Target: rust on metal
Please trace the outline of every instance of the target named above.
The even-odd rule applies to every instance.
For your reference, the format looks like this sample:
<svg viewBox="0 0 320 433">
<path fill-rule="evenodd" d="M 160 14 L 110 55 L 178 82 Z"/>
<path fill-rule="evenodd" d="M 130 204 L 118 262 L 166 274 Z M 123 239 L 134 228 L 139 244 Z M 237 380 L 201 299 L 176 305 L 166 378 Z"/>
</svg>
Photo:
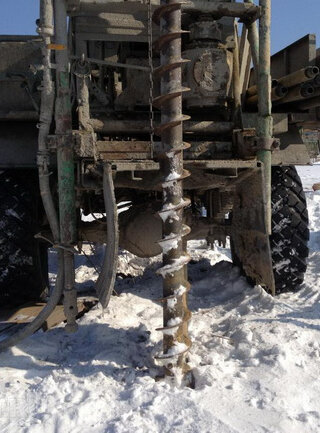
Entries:
<svg viewBox="0 0 320 433">
<path fill-rule="evenodd" d="M 313 188 L 314 191 L 319 191 L 320 189 L 320 183 L 315 183 L 312 188 Z"/>
<path fill-rule="evenodd" d="M 258 137 L 262 139 L 267 139 L 272 138 L 273 132 L 273 124 L 271 94 L 271 70 L 270 47 L 271 6 L 271 0 L 260 0 L 261 12 L 261 17 L 259 21 L 259 55 L 258 110 L 259 111 L 257 133 Z M 264 180 L 265 184 L 264 192 L 265 204 L 265 212 L 267 232 L 271 235 L 271 152 L 267 150 L 259 150 L 257 153 L 258 160 L 263 163 Z"/>
<path fill-rule="evenodd" d="M 287 75 L 278 79 L 278 82 L 285 86 L 290 87 L 292 87 L 296 85 L 301 84 L 307 81 L 315 78 L 319 73 L 319 68 L 316 66 L 309 66 Z"/>
<path fill-rule="evenodd" d="M 154 14 L 156 21 L 161 14 L 160 27 L 161 35 L 157 44 L 160 50 L 161 66 L 160 74 L 161 80 L 161 96 L 154 101 L 161 109 L 161 126 L 155 129 L 155 134 L 161 135 L 162 147 L 162 154 L 159 160 L 162 180 L 163 202 L 162 208 L 159 213 L 162 220 L 163 238 L 159 243 L 163 251 L 163 266 L 158 272 L 163 278 L 163 326 L 161 330 L 163 334 L 163 353 L 156 357 L 163 362 L 165 375 L 174 378 L 181 375 L 185 384 L 191 386 L 193 381 L 187 356 L 191 343 L 188 333 L 188 325 L 191 315 L 187 305 L 187 292 L 189 288 L 186 266 L 190 259 L 185 250 L 186 242 L 182 239 L 190 230 L 183 223 L 183 210 L 191 202 L 183 198 L 183 181 L 189 174 L 183 167 L 183 149 L 189 146 L 183 142 L 183 133 L 182 122 L 190 117 L 182 115 L 182 93 L 188 90 L 182 87 L 181 54 L 181 5 L 174 0 L 162 0 L 160 8 Z"/>
<path fill-rule="evenodd" d="M 150 141 L 146 142 L 142 141 L 97 141 L 95 145 L 96 149 L 96 154 L 98 159 L 107 160 L 138 160 L 151 159 L 152 149 Z"/>
<path fill-rule="evenodd" d="M 259 18 L 261 11 L 260 7 L 254 4 L 250 4 L 225 2 L 210 2 L 202 0 L 195 0 L 193 1 L 189 1 L 185 4 L 182 5 L 183 11 L 193 12 L 199 12 L 211 14 L 215 19 L 219 19 L 223 17 L 229 17 L 240 18 L 249 22 L 255 21 Z"/>
<path fill-rule="evenodd" d="M 47 47 L 47 49 L 51 50 L 60 51 L 67 50 L 67 46 L 60 44 L 48 44 Z"/>
<path fill-rule="evenodd" d="M 153 103 L 153 104 L 156 108 L 160 108 L 164 103 L 171 99 L 173 99 L 179 96 L 183 92 L 189 91 L 190 89 L 186 87 L 181 87 L 183 88 L 173 90 L 175 91 L 165 94 L 167 95 L 162 95 L 156 98 L 154 98 Z M 170 69 L 166 70 L 169 71 L 169 70 Z M 164 71 L 161 72 L 164 73 Z"/>
<path fill-rule="evenodd" d="M 141 134 L 150 133 L 150 124 L 148 120 L 130 120 L 108 119 L 104 116 L 99 119 L 91 119 L 90 122 L 96 132 L 107 134 L 116 134 L 126 132 L 124 133 Z M 231 133 L 234 127 L 234 123 L 226 121 L 189 121 L 190 117 L 188 116 L 184 116 L 183 121 L 183 131 L 186 133 L 194 133 L 202 135 L 210 134 L 226 134 Z M 159 120 L 155 124 L 155 128 L 159 128 Z"/>
<path fill-rule="evenodd" d="M 180 59 L 180 60 L 175 63 L 176 64 L 171 64 L 163 65 L 159 67 L 154 70 L 154 74 L 155 78 L 158 74 L 160 76 L 166 72 L 177 67 L 184 66 L 182 65 L 190 62 L 190 60 L 188 59 Z"/>
<path fill-rule="evenodd" d="M 6 329 L 16 323 L 16 325 L 29 323 L 39 314 L 46 304 L 41 302 L 36 303 L 28 303 L 13 309 L 0 309 L 0 327 L 1 331 Z M 65 321 L 66 317 L 64 313 L 63 305 L 57 305 L 53 311 L 43 324 L 41 328 L 45 331 L 50 329 Z M 89 297 L 82 300 L 78 299 L 77 304 L 78 310 L 77 317 L 81 316 L 91 309 L 97 303 L 97 299 Z"/>
<path fill-rule="evenodd" d="M 278 101 L 282 100 L 281 101 L 282 104 L 284 99 L 288 94 L 289 89 L 281 84 L 277 84 L 276 86 L 272 88 L 271 93 L 271 98 L 272 102 Z M 255 94 L 246 99 L 246 103 L 250 105 L 257 105 L 258 103 L 258 94 Z"/>
<path fill-rule="evenodd" d="M 248 88 L 246 93 L 247 97 L 248 97 L 252 96 L 257 95 L 258 91 L 258 86 L 256 85 L 254 85 Z M 279 83 L 279 81 L 275 79 L 272 79 L 272 81 L 271 85 L 272 89 L 276 87 Z"/>
<path fill-rule="evenodd" d="M 154 13 L 152 18 L 155 23 L 159 25 L 160 25 L 160 20 L 161 18 L 166 16 L 167 14 L 176 10 L 180 10 L 182 4 L 189 4 L 186 2 L 182 2 L 178 3 L 164 4 L 157 8 Z"/>
<path fill-rule="evenodd" d="M 306 83 L 301 84 L 291 88 L 283 98 L 277 102 L 277 104 L 281 104 L 293 102 L 303 100 L 306 98 L 311 98 L 309 97 L 315 96 L 315 90 L 314 86 L 310 83 L 306 82 Z"/>
<path fill-rule="evenodd" d="M 179 115 L 181 116 L 176 116 L 173 120 L 164 122 L 160 124 L 161 125 L 155 127 L 154 131 L 155 135 L 161 136 L 164 131 L 172 128 L 176 126 L 178 126 L 183 122 L 190 119 L 190 116 L 186 115 Z"/>
<path fill-rule="evenodd" d="M 189 32 L 190 31 L 179 30 L 181 31 L 176 31 L 169 34 L 162 34 L 158 40 L 154 42 L 154 50 L 159 51 L 163 50 L 162 49 L 162 47 L 166 46 L 167 44 L 176 39 L 182 40 L 181 39 L 181 35 L 184 34 L 188 34 Z"/>
</svg>

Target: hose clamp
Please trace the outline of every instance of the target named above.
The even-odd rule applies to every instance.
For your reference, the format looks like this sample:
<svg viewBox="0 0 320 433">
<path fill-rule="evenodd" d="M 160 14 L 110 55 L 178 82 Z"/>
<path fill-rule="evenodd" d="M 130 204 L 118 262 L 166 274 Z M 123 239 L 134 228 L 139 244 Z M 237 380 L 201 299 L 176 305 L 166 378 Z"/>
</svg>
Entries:
<svg viewBox="0 0 320 433">
<path fill-rule="evenodd" d="M 276 150 L 279 150 L 280 146 L 280 139 L 279 139 L 272 137 L 271 138 L 267 137 L 257 137 L 256 140 L 256 147 L 258 151 L 263 150 L 272 152 Z"/>
</svg>

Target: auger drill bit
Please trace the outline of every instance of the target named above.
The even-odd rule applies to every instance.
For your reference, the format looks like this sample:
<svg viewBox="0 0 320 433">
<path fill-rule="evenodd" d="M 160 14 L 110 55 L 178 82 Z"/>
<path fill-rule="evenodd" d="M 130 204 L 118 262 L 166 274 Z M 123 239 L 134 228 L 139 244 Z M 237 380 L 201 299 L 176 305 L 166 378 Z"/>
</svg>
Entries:
<svg viewBox="0 0 320 433">
<path fill-rule="evenodd" d="M 161 136 L 162 152 L 160 159 L 160 168 L 162 175 L 163 206 L 159 213 L 163 223 L 163 238 L 159 243 L 163 251 L 163 266 L 158 272 L 163 276 L 163 327 L 158 329 L 163 332 L 163 353 L 156 358 L 163 363 L 165 375 L 180 380 L 191 387 L 193 379 L 188 362 L 188 352 L 191 344 L 188 334 L 188 323 L 191 315 L 187 305 L 187 293 L 190 288 L 187 278 L 186 266 L 190 259 L 185 250 L 186 243 L 183 239 L 190 231 L 189 227 L 183 224 L 183 209 L 191 203 L 183 197 L 183 181 L 189 174 L 183 167 L 183 150 L 189 146 L 183 142 L 183 135 L 182 122 L 190 117 L 182 115 L 182 93 L 189 90 L 182 87 L 182 78 L 181 66 L 186 61 L 181 58 L 181 5 L 174 0 L 164 0 L 154 13 L 153 17 L 154 21 L 160 23 L 161 36 L 155 43 L 160 52 L 160 66 L 155 72 L 161 79 L 161 95 L 154 100 L 154 105 L 161 109 L 161 125 L 155 130 L 155 134 Z"/>
</svg>

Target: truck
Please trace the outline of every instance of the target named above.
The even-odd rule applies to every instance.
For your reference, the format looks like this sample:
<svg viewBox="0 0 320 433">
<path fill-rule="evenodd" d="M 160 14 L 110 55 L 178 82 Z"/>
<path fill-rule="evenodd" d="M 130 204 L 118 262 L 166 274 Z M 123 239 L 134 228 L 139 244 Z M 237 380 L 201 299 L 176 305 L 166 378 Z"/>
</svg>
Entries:
<svg viewBox="0 0 320 433">
<path fill-rule="evenodd" d="M 157 358 L 166 376 L 173 377 L 180 371 L 188 384 L 193 380 L 188 361 L 189 346 L 188 323 L 192 316 L 188 309 L 187 240 L 204 238 L 209 245 L 230 243 L 233 261 L 253 284 L 259 284 L 272 295 L 297 290 L 303 281 L 308 254 L 308 216 L 304 192 L 295 166 L 308 164 L 319 152 L 318 148 L 310 155 L 304 134 L 318 134 L 320 115 L 320 56 L 316 49 L 315 35 L 309 34 L 274 55 L 270 54 L 271 0 L 252 1 L 154 0 L 41 0 L 36 36 L 0 36 L 0 147 L 1 151 L 0 194 L 0 297 L 2 305 L 8 306 L 46 299 L 46 305 L 35 319 L 0 342 L 0 351 L 15 344 L 38 329 L 59 302 L 63 302 L 67 332 L 77 331 L 77 295 L 73 257 L 81 252 L 81 243 L 105 244 L 105 254 L 96 286 L 97 297 L 104 307 L 108 305 L 116 277 L 118 248 L 123 248 L 140 257 L 153 257 L 162 253 L 163 265 L 157 272 L 163 277 L 163 350 Z M 48 280 L 48 247 L 56 250 L 58 269 L 55 287 L 50 291 Z M 91 222 L 83 220 L 91 215 Z"/>
</svg>

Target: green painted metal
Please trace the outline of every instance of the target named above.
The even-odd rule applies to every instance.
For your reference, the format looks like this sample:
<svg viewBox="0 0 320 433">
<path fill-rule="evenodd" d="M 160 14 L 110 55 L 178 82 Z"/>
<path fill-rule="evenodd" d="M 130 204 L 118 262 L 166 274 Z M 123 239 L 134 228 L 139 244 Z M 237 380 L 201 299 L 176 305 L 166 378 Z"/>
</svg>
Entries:
<svg viewBox="0 0 320 433">
<path fill-rule="evenodd" d="M 55 0 L 55 42 L 60 48 L 55 52 L 56 62 L 56 92 L 55 115 L 57 147 L 58 182 L 59 202 L 60 232 L 60 243 L 68 247 L 76 242 L 76 225 L 75 192 L 74 161 L 72 139 L 72 120 L 69 65 L 68 50 L 68 44 L 67 13 L 65 0 Z"/>
<path fill-rule="evenodd" d="M 58 179 L 60 229 L 60 245 L 63 249 L 64 257 L 64 310 L 67 320 L 67 324 L 65 328 L 66 332 L 73 332 L 77 330 L 76 318 L 77 314 L 77 293 L 75 287 L 74 254 L 71 247 L 76 243 L 77 237 L 75 193 L 75 174 L 74 154 L 72 138 L 72 118 L 69 65 L 68 48 L 68 36 L 66 4 L 65 0 L 55 0 L 55 44 L 60 47 L 56 52 L 56 85 L 57 93 L 55 109 L 57 153 Z"/>
<path fill-rule="evenodd" d="M 57 111 L 56 132 L 58 136 L 57 162 L 58 168 L 59 211 L 60 223 L 60 242 L 64 245 L 71 245 L 75 243 L 76 239 L 76 222 L 75 199 L 74 155 L 73 157 L 72 138 L 71 107 L 70 103 L 69 86 L 69 80 L 68 73 L 64 72 L 59 72 L 57 83 L 58 88 L 57 105 L 56 109 Z"/>
</svg>

